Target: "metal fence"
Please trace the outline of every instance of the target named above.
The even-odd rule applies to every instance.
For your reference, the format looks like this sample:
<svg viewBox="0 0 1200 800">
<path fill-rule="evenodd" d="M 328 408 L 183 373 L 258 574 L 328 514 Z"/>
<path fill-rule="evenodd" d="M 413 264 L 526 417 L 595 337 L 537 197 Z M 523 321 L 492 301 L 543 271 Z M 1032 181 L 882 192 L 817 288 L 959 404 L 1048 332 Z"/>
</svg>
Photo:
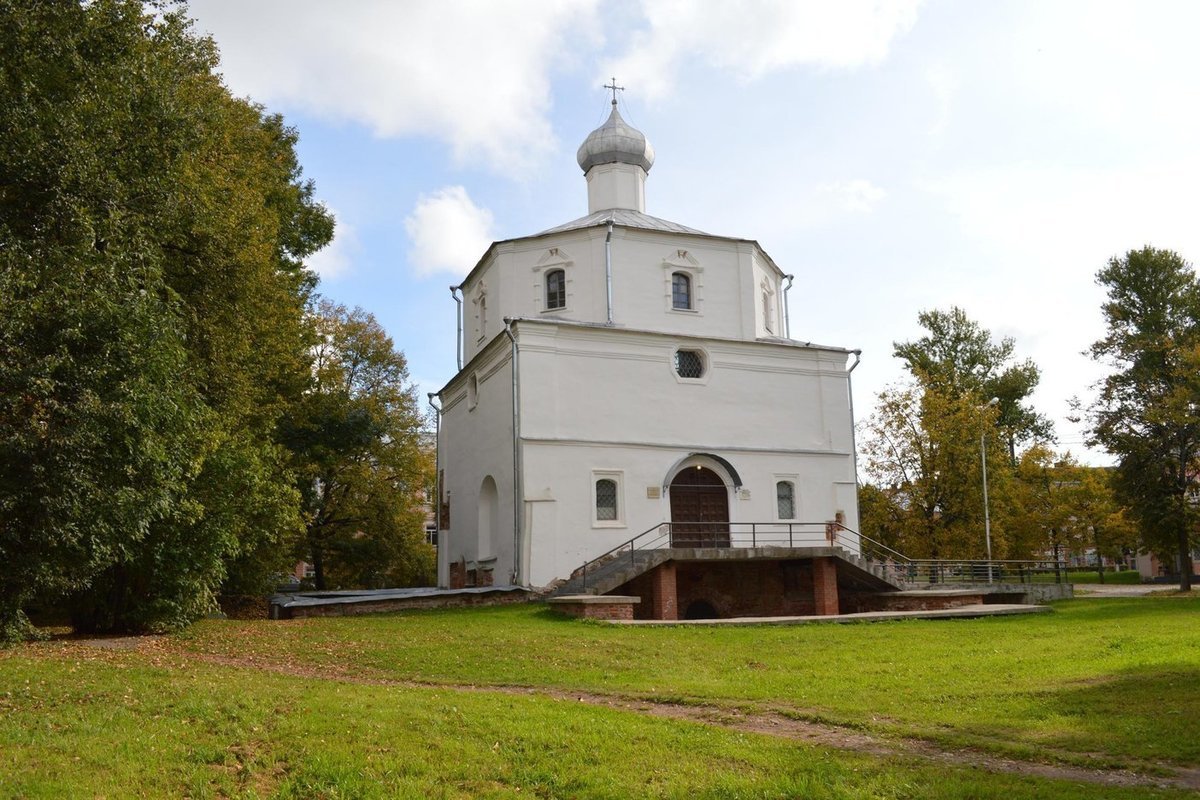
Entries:
<svg viewBox="0 0 1200 800">
<path fill-rule="evenodd" d="M 589 575 L 610 564 L 627 559 L 631 566 L 636 564 L 638 552 L 687 548 L 797 548 L 836 547 L 849 557 L 859 559 L 870 572 L 894 584 L 910 586 L 962 583 L 1064 583 L 1068 581 L 1065 562 L 1050 560 L 985 560 L 912 559 L 888 546 L 836 522 L 662 522 L 589 561 L 575 571 L 573 577 L 582 577 L 586 589 Z"/>
</svg>

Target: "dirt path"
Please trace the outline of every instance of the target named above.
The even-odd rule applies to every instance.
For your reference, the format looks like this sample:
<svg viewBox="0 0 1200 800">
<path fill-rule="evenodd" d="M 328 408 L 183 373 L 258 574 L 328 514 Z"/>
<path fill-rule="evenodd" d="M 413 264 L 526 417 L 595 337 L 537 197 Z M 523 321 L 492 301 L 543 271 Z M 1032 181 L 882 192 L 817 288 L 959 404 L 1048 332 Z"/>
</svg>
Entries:
<svg viewBox="0 0 1200 800">
<path fill-rule="evenodd" d="M 1163 775 L 1149 775 L 1128 770 L 1093 768 L 1015 760 L 972 749 L 949 749 L 921 739 L 881 737 L 833 725 L 803 720 L 787 714 L 785 709 L 763 711 L 713 705 L 696 705 L 657 701 L 647 698 L 543 688 L 408 681 L 341 669 L 282 663 L 256 656 L 226 656 L 178 651 L 167 638 L 145 637 L 131 640 L 81 639 L 65 643 L 69 646 L 139 651 L 155 660 L 172 660 L 182 656 L 204 663 L 235 668 L 255 669 L 287 676 L 358 684 L 423 689 L 434 688 L 470 692 L 503 693 L 582 703 L 663 718 L 700 723 L 736 731 L 780 737 L 811 745 L 889 757 L 916 758 L 948 765 L 970 767 L 993 772 L 1036 775 L 1045 778 L 1116 786 L 1200 789 L 1200 770 L 1158 765 Z"/>
</svg>

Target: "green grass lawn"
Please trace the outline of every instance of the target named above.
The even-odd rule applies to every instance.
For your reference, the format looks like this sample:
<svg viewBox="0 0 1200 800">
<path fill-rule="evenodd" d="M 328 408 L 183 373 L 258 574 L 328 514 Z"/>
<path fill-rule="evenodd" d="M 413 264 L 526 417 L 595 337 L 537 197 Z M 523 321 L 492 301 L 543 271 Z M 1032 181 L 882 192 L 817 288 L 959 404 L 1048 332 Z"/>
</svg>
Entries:
<svg viewBox="0 0 1200 800">
<path fill-rule="evenodd" d="M 833 798 L 1186 796 L 1180 792 L 1089 785 L 814 747 L 800 742 L 535 694 L 488 691 L 486 687 L 519 686 L 774 711 L 901 741 L 916 737 L 953 749 L 967 746 L 1021 760 L 1160 769 L 1200 766 L 1200 598 L 1081 599 L 1057 604 L 1055 614 L 1025 617 L 789 627 L 628 628 L 560 619 L 537 605 L 288 622 L 208 621 L 157 646 L 136 652 L 112 652 L 53 642 L 0 653 L 0 797 L 125 796 L 170 797 L 806 797 Z"/>
<path fill-rule="evenodd" d="M 1142 583 L 1140 573 L 1134 570 L 1111 571 L 1105 570 L 1103 583 L 1114 585 L 1138 585 Z M 1101 584 L 1099 571 L 1084 571 L 1072 570 L 1065 573 L 1066 581 L 1073 584 Z M 1057 582 L 1057 576 L 1052 572 L 1044 572 L 1033 575 L 1033 581 L 1040 583 L 1052 583 Z"/>
<path fill-rule="evenodd" d="M 1140 585 L 1142 582 L 1140 574 L 1134 570 L 1124 570 L 1117 572 L 1105 570 L 1103 577 L 1103 583 L 1117 585 Z M 1101 583 L 1099 571 L 1073 571 L 1068 574 L 1070 583 L 1086 584 Z"/>
</svg>

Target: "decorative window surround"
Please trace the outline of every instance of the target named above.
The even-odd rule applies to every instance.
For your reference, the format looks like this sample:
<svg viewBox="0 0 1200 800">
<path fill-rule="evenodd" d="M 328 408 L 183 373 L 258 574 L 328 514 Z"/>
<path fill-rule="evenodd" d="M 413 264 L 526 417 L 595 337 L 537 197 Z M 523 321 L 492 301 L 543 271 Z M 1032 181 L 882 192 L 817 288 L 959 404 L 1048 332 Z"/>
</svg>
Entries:
<svg viewBox="0 0 1200 800">
<path fill-rule="evenodd" d="M 665 302 L 666 308 L 669 312 L 687 314 L 701 314 L 703 310 L 703 270 L 698 261 L 686 250 L 680 249 L 663 259 Z M 685 308 L 675 306 L 675 278 L 677 274 L 686 277 L 690 285 L 690 306 Z"/>
<path fill-rule="evenodd" d="M 773 287 L 765 279 L 761 284 L 761 297 L 763 326 L 766 333 L 774 335 L 776 326 L 775 299 L 775 293 Z"/>
<path fill-rule="evenodd" d="M 473 299 L 473 302 L 476 308 L 477 341 L 481 341 L 485 338 L 487 326 L 487 284 L 481 281 Z"/>
<path fill-rule="evenodd" d="M 623 487 L 623 472 L 616 470 L 593 470 L 591 480 L 593 528 L 625 528 L 625 507 Z"/>
<path fill-rule="evenodd" d="M 572 275 L 575 262 L 567 252 L 557 247 L 547 249 L 532 268 L 534 278 L 533 283 L 535 308 L 541 313 L 561 313 L 569 310 L 573 297 L 572 285 L 574 281 Z M 562 304 L 554 307 L 550 306 L 549 278 L 556 269 L 562 271 Z"/>
<path fill-rule="evenodd" d="M 798 483 L 798 475 L 775 475 L 775 512 L 777 521 L 786 522 L 793 522 L 799 519 L 799 508 L 797 487 Z"/>
</svg>

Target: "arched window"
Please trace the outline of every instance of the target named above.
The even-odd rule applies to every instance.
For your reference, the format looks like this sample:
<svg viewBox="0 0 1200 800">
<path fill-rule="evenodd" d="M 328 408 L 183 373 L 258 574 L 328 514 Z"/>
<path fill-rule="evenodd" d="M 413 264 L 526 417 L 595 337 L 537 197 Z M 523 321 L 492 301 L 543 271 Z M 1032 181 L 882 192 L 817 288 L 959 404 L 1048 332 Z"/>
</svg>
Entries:
<svg viewBox="0 0 1200 800">
<path fill-rule="evenodd" d="M 566 300 L 565 271 L 561 269 L 554 269 L 547 272 L 545 277 L 546 305 L 546 310 L 562 309 L 566 307 Z"/>
<path fill-rule="evenodd" d="M 777 512 L 779 520 L 789 520 L 795 518 L 795 486 L 793 482 L 789 481 L 778 481 L 776 485 L 777 501 Z"/>
<path fill-rule="evenodd" d="M 614 521 L 619 519 L 617 501 L 617 481 L 607 478 L 603 478 L 596 481 L 595 486 L 596 521 Z"/>
<path fill-rule="evenodd" d="M 692 283 L 691 278 L 687 273 L 679 272 L 672 273 L 672 308 L 678 310 L 692 310 Z"/>
<path fill-rule="evenodd" d="M 764 287 L 762 293 L 763 324 L 766 332 L 773 333 L 774 329 L 774 319 L 773 296 L 770 290 Z"/>
</svg>

